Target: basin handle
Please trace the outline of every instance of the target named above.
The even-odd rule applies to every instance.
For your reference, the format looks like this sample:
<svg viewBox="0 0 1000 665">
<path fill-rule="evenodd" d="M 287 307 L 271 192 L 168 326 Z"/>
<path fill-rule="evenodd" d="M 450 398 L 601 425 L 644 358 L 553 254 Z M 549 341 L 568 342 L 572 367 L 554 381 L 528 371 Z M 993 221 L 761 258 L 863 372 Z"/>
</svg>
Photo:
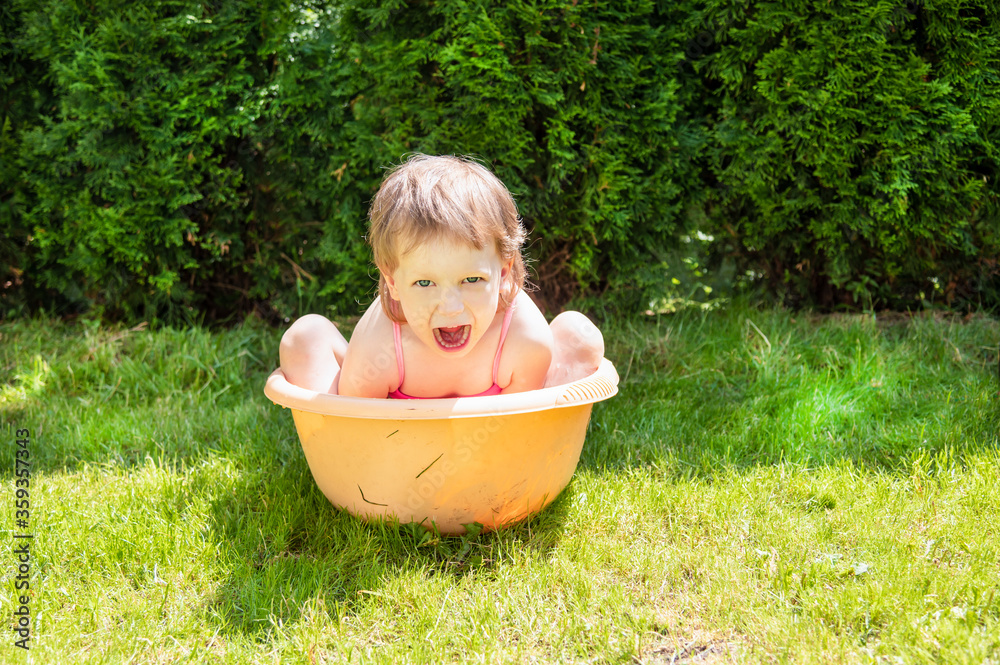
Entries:
<svg viewBox="0 0 1000 665">
<path fill-rule="evenodd" d="M 596 373 L 567 385 L 556 401 L 557 406 L 570 404 L 576 402 L 589 403 L 609 398 L 618 392 L 619 377 L 612 364 L 607 359 L 603 359 Z"/>
</svg>

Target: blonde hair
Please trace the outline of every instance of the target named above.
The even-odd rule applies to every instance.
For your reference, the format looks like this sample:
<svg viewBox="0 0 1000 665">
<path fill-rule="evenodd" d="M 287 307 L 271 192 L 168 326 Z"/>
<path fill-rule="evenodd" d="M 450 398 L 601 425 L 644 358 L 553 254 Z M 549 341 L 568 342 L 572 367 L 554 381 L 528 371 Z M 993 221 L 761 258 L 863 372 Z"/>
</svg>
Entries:
<svg viewBox="0 0 1000 665">
<path fill-rule="evenodd" d="M 373 250 L 374 261 L 380 273 L 379 290 L 383 310 L 390 319 L 401 323 L 405 321 L 399 303 L 391 298 L 385 276 L 397 269 L 400 256 L 422 242 L 444 238 L 464 242 L 478 250 L 493 242 L 502 263 L 513 261 L 500 295 L 504 307 L 509 307 L 525 283 L 525 266 L 521 251 L 526 235 L 511 194 L 497 177 L 481 164 L 466 158 L 415 154 L 406 161 L 390 170 L 383 180 L 370 208 L 368 240 Z"/>
</svg>

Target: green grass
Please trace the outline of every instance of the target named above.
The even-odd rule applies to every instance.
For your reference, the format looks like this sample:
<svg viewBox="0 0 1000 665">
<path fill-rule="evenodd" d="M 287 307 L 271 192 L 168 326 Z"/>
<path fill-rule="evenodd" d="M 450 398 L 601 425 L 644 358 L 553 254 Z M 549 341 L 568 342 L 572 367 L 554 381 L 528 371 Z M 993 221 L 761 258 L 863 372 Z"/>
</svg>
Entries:
<svg viewBox="0 0 1000 665">
<path fill-rule="evenodd" d="M 596 407 L 579 469 L 564 494 L 545 512 L 504 532 L 439 539 L 419 528 L 364 523 L 331 507 L 312 482 L 288 414 L 262 395 L 263 380 L 275 365 L 279 332 L 251 322 L 225 332 L 107 328 L 42 319 L 0 325 L 0 420 L 31 431 L 34 663 L 607 662 L 984 663 L 1000 660 L 1000 401 L 997 368 L 1000 325 L 993 319 L 821 317 L 736 307 L 731 311 L 643 318 L 607 329 L 608 353 L 624 379 L 619 396 Z M 0 515 L 8 536 L 14 531 L 14 432 L 4 428 L 0 459 Z M 15 608 L 12 545 L 0 557 L 3 611 Z M 0 662 L 25 662 L 11 630 L 0 631 Z"/>
</svg>

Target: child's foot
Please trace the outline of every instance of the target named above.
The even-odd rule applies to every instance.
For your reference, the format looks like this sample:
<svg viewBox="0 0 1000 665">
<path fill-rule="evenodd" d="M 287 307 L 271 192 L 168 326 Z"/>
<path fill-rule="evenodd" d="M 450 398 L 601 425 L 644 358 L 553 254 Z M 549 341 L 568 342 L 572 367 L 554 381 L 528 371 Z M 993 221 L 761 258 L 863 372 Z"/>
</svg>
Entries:
<svg viewBox="0 0 1000 665">
<path fill-rule="evenodd" d="M 546 387 L 566 384 L 591 375 L 597 370 L 604 355 L 604 345 L 603 336 L 599 329 L 582 313 L 574 311 L 560 313 L 550 324 L 550 329 L 553 335 L 553 351 L 552 360 L 545 382 Z"/>
</svg>

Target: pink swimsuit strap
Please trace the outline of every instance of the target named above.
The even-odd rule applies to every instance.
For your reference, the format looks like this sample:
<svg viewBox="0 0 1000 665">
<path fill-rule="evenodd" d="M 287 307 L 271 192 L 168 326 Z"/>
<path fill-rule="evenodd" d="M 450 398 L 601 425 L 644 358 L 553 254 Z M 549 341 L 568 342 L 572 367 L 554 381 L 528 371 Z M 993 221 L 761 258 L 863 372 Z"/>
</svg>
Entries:
<svg viewBox="0 0 1000 665">
<path fill-rule="evenodd" d="M 502 389 L 497 382 L 499 365 L 502 351 L 512 317 L 514 306 L 510 305 L 506 310 L 502 325 L 499 343 L 495 355 L 492 372 L 493 386 L 482 392 L 471 396 L 483 396 L 500 394 Z M 393 327 L 394 341 L 399 379 L 399 385 L 401 388 L 405 375 L 401 339 L 401 328 L 398 322 L 393 321 Z M 416 397 L 407 395 L 398 388 L 387 396 L 393 399 L 431 399 L 422 397 Z"/>
</svg>

